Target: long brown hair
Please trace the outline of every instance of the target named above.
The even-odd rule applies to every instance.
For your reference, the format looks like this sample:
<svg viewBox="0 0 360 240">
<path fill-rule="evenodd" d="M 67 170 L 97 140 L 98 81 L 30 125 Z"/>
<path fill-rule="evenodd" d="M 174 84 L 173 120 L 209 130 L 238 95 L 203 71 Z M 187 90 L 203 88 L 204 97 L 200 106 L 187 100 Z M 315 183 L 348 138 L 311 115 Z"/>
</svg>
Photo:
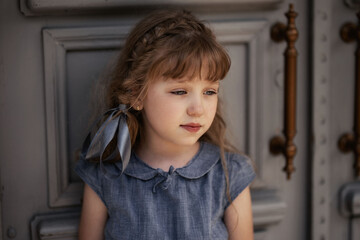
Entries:
<svg viewBox="0 0 360 240">
<path fill-rule="evenodd" d="M 133 147 L 138 141 L 142 134 L 142 112 L 132 108 L 136 102 L 145 98 L 150 82 L 160 78 L 172 78 L 193 77 L 197 74 L 203 74 L 202 68 L 206 69 L 206 76 L 200 77 L 212 81 L 222 80 L 226 76 L 231 64 L 229 56 L 226 51 L 216 40 L 215 36 L 209 27 L 187 11 L 181 10 L 161 10 L 153 13 L 139 22 L 130 33 L 112 73 L 106 96 L 106 108 L 117 107 L 120 103 L 128 105 L 131 109 L 127 112 L 129 129 Z M 221 153 L 221 161 L 225 172 L 226 182 L 229 187 L 228 174 L 224 152 L 235 149 L 225 139 L 226 125 L 221 112 L 221 107 L 219 103 L 216 114 L 210 129 L 199 139 L 219 146 Z M 229 199 L 229 190 L 227 186 L 227 194 Z"/>
</svg>

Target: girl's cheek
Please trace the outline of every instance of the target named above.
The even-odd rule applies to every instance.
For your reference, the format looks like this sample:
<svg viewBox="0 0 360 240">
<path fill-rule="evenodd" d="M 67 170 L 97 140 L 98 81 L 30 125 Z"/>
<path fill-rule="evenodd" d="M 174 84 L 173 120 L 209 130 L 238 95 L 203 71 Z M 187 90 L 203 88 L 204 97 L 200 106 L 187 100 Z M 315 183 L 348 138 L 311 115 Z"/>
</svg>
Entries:
<svg viewBox="0 0 360 240">
<path fill-rule="evenodd" d="M 208 108 L 208 112 L 210 116 L 214 117 L 216 113 L 217 107 L 217 102 L 215 103 L 210 104 L 210 106 Z"/>
</svg>

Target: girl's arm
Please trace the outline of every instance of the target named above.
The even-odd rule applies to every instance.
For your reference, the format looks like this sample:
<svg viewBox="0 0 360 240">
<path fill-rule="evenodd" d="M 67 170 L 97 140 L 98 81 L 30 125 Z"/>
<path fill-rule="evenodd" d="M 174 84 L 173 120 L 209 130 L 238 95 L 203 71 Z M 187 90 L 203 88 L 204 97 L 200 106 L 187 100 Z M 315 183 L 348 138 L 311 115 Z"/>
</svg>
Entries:
<svg viewBox="0 0 360 240">
<path fill-rule="evenodd" d="M 79 228 L 79 240 L 99 240 L 104 239 L 104 229 L 106 221 L 108 216 L 106 207 L 102 201 L 92 188 L 85 184 L 84 191 L 83 202 L 81 216 Z"/>
<path fill-rule="evenodd" d="M 248 186 L 234 199 L 231 205 L 227 207 L 225 211 L 224 220 L 226 226 L 229 234 L 229 240 L 254 240 L 252 213 L 250 191 Z"/>
</svg>

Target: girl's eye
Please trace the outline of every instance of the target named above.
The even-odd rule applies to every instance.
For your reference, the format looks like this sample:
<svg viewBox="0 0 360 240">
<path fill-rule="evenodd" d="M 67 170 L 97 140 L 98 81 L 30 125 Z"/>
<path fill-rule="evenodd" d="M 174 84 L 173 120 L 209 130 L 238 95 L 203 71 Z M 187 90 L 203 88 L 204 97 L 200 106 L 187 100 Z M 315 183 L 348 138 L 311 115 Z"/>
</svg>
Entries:
<svg viewBox="0 0 360 240">
<path fill-rule="evenodd" d="M 188 93 L 184 90 L 178 90 L 170 92 L 175 95 L 184 95 Z"/>
<path fill-rule="evenodd" d="M 204 94 L 207 95 L 216 95 L 217 93 L 217 91 L 213 90 L 207 90 L 209 91 L 205 91 Z"/>
</svg>

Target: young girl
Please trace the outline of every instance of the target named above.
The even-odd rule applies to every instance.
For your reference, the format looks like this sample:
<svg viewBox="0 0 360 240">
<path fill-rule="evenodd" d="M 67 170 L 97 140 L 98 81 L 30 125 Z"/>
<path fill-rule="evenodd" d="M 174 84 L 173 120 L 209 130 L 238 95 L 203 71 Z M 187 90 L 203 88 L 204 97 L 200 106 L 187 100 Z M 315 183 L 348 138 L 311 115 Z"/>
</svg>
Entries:
<svg viewBox="0 0 360 240">
<path fill-rule="evenodd" d="M 107 92 L 107 109 L 100 127 L 93 138 L 89 135 L 85 141 L 81 158 L 76 167 L 76 171 L 85 183 L 83 203 L 79 232 L 80 239 L 148 239 L 197 239 L 253 239 L 252 213 L 249 186 L 255 175 L 247 157 L 235 153 L 225 139 L 225 125 L 218 102 L 219 81 L 224 78 L 230 68 L 230 59 L 223 47 L 217 42 L 211 30 L 187 11 L 167 10 L 155 12 L 138 23 L 129 35 L 113 73 Z"/>
</svg>

